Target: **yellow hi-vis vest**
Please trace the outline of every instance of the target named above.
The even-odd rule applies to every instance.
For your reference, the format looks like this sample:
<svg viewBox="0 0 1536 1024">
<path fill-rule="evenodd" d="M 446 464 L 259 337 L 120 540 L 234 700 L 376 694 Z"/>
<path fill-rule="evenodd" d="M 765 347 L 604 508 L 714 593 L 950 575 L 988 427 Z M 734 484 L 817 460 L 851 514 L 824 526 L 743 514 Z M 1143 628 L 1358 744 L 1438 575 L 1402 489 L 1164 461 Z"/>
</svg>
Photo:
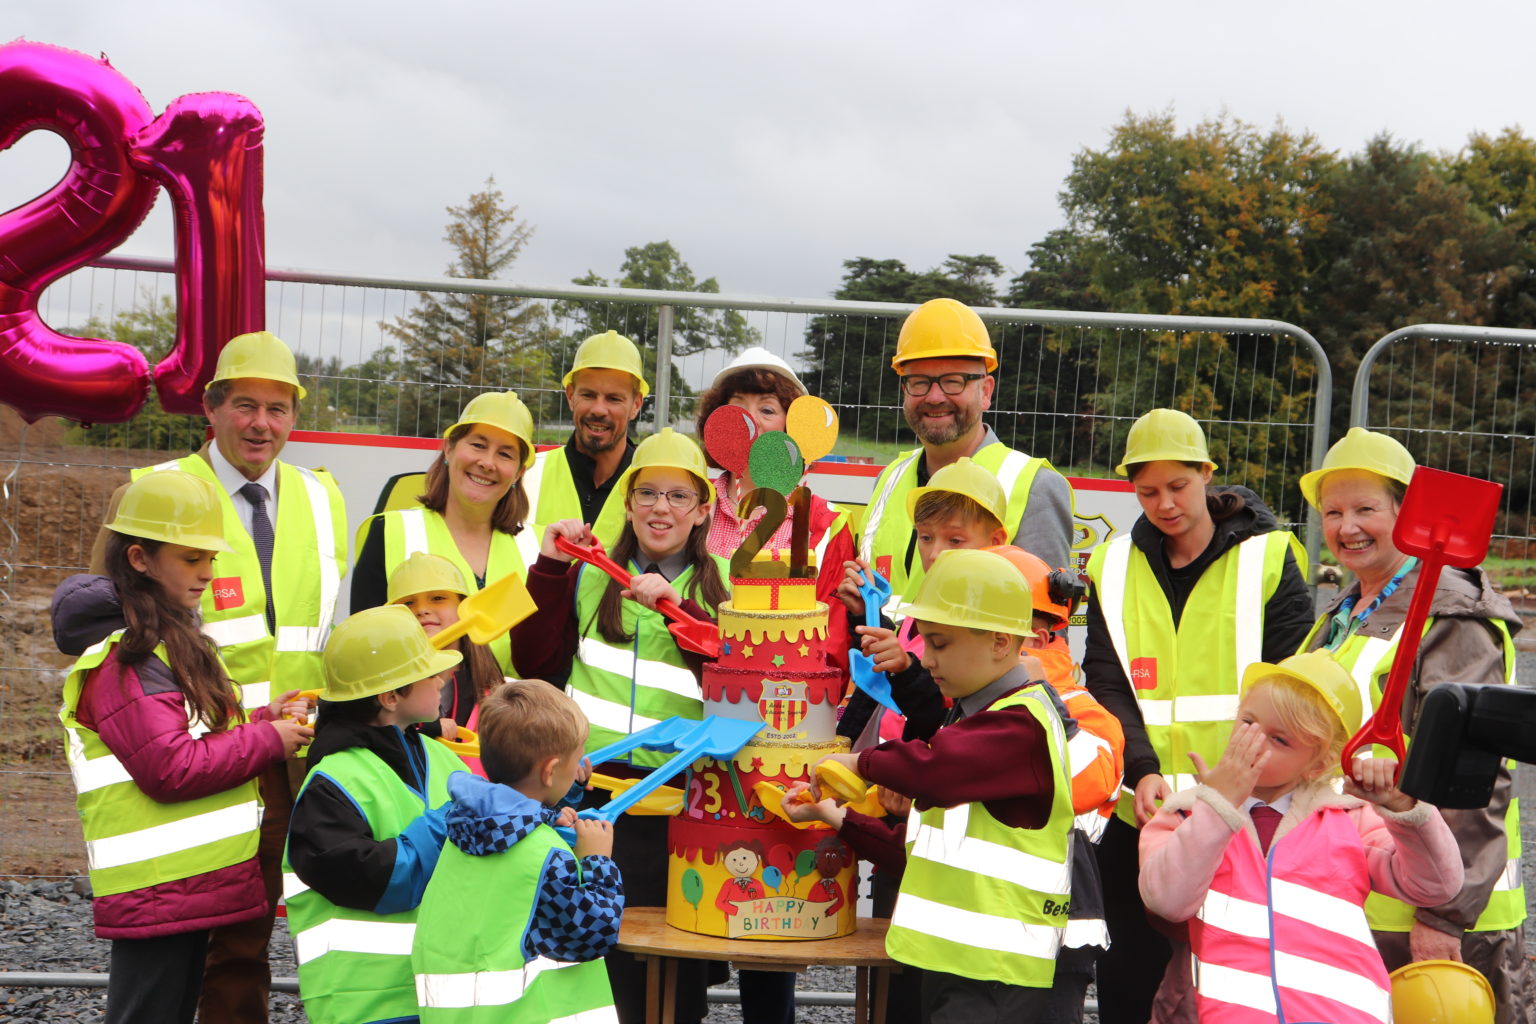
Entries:
<svg viewBox="0 0 1536 1024">
<path fill-rule="evenodd" d="M 471 595 L 479 590 L 475 575 L 460 553 L 442 516 L 426 508 L 416 508 L 386 511 L 377 516 L 383 521 L 385 546 L 384 561 L 386 573 L 391 572 L 413 554 L 423 552 L 438 555 L 454 563 Z M 526 567 L 517 541 L 531 529 L 526 525 L 516 538 L 500 530 L 493 530 L 485 578 L 489 584 L 514 571 L 526 580 Z M 503 633 L 488 645 L 505 675 L 515 676 L 509 634 Z"/>
<path fill-rule="evenodd" d="M 538 556 L 539 546 L 547 526 L 563 519 L 583 519 L 580 499 L 574 484 L 566 447 L 563 445 L 540 453 L 521 479 L 529 502 L 529 521 L 517 539 L 524 561 L 531 565 Z M 609 494 L 592 528 L 595 535 L 605 548 L 612 548 L 621 534 L 624 524 L 624 496 L 616 484 Z"/>
<path fill-rule="evenodd" d="M 64 683 L 63 704 L 59 716 L 66 732 L 67 754 L 86 845 L 90 883 L 96 896 L 109 896 L 195 876 L 249 860 L 256 855 L 262 809 L 255 777 L 222 792 L 191 800 L 162 803 L 145 794 L 96 732 L 80 724 L 75 715 L 87 674 L 105 662 L 124 633 L 120 630 L 86 650 L 72 667 Z M 187 728 L 194 740 L 210 731 L 202 721 Z M 164 663 L 167 658 L 163 644 L 153 652 Z"/>
<path fill-rule="evenodd" d="M 1073 813 L 1063 724 L 1048 695 L 1032 684 L 990 704 L 989 710 L 1024 705 L 1041 724 L 1048 739 L 1054 782 L 1050 817 L 1042 829 L 1005 827 L 979 803 L 912 811 L 907 826 L 907 864 L 886 940 L 887 954 L 901 963 L 969 978 L 1037 988 L 1050 988 L 1070 909 Z"/>
<path fill-rule="evenodd" d="M 912 537 L 913 523 L 907 512 L 907 495 L 917 484 L 918 462 L 924 455 L 924 448 L 904 453 L 884 469 L 876 482 L 864 519 L 859 544 L 859 556 L 889 579 L 893 593 L 885 611 L 915 594 L 924 574 L 915 552 L 910 574 L 906 566 L 906 556 Z M 1028 496 L 1038 470 L 1049 465 L 1046 459 L 1029 457 L 997 441 L 979 449 L 972 458 L 975 463 L 996 475 L 1007 497 L 1007 521 L 1003 524 L 1010 542 L 1017 532 L 1026 510 Z M 890 557 L 889 573 L 876 559 L 880 556 Z"/>
<path fill-rule="evenodd" d="M 1262 661 L 1266 605 L 1280 583 L 1287 550 L 1294 550 L 1299 564 L 1305 564 L 1296 539 L 1288 532 L 1278 530 L 1249 538 L 1230 548 L 1207 567 L 1187 599 L 1178 628 L 1174 627 L 1171 607 L 1145 554 L 1136 548 L 1129 533 L 1098 546 L 1089 559 L 1088 572 L 1116 654 L 1136 696 L 1150 740 L 1169 786 L 1177 792 L 1197 785 L 1188 754 L 1194 751 L 1214 766 L 1225 747 L 1238 709 L 1240 680 L 1247 665 Z M 1134 827 L 1133 793 L 1125 789 L 1116 810 L 1121 819 Z"/>
<path fill-rule="evenodd" d="M 1517 929 L 1527 916 L 1521 865 L 1522 855 L 1519 802 L 1512 793 L 1504 822 L 1508 853 L 1505 871 L 1495 882 L 1487 905 L 1470 930 L 1481 932 Z M 1363 707 L 1379 707 L 1386 679 L 1402 632 L 1400 627 L 1390 638 L 1353 634 L 1334 653 L 1334 658 L 1350 672 L 1360 690 Z M 1415 907 L 1373 891 L 1367 898 L 1365 907 L 1368 922 L 1374 931 L 1409 932 L 1413 924 Z M 1497 632 L 1504 656 L 1506 683 L 1515 684 L 1516 652 L 1506 624 L 1495 619 L 1486 621 Z M 1328 626 L 1329 618 L 1320 620 L 1301 647 L 1304 652 L 1316 645 L 1318 632 Z M 1396 757 L 1388 750 L 1377 747 L 1374 751 Z M 1426 634 L 1435 620 L 1431 617 L 1425 627 Z M 1508 768 L 1516 771 L 1516 763 L 1510 760 Z M 1405 749 L 1412 740 L 1404 734 Z"/>
<path fill-rule="evenodd" d="M 266 595 L 256 548 L 230 498 L 208 462 L 197 454 L 132 471 L 134 480 L 154 471 L 178 469 L 213 483 L 221 502 L 225 538 L 233 550 L 218 555 L 214 564 L 215 579 L 202 595 L 203 632 L 214 641 L 233 679 L 240 684 L 245 708 L 265 707 L 273 699 L 272 680 L 278 679 L 283 690 L 323 688 L 324 682 L 321 655 L 329 632 L 347 561 L 346 515 L 341 494 L 331 475 L 278 462 L 274 547 L 271 566 L 276 635 L 269 631 L 265 617 Z"/>
<path fill-rule="evenodd" d="M 622 601 L 624 631 L 636 637 L 628 644 L 609 643 L 597 629 L 595 615 L 610 577 L 585 564 L 579 570 L 574 609 L 577 618 L 578 646 L 569 677 L 568 692 L 590 722 L 586 750 L 592 751 L 672 716 L 698 720 L 703 718 L 702 693 L 698 679 L 688 667 L 664 616 L 632 601 Z M 631 764 L 652 767 L 663 764 L 671 755 L 664 752 L 640 749 L 627 756 Z M 695 569 L 690 565 L 671 584 L 684 596 Z M 711 555 L 724 583 L 729 581 L 728 563 Z M 632 563 L 630 569 L 637 574 L 640 568 Z"/>
</svg>

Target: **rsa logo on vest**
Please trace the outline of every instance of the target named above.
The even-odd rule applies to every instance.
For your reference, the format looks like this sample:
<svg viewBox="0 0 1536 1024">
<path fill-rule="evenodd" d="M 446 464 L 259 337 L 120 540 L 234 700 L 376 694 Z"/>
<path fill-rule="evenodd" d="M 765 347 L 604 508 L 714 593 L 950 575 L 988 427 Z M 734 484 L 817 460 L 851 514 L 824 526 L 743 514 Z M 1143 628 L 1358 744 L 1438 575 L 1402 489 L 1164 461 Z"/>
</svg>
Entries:
<svg viewBox="0 0 1536 1024">
<path fill-rule="evenodd" d="M 1156 658 L 1150 657 L 1131 658 L 1130 667 L 1131 682 L 1135 690 L 1148 690 L 1157 688 L 1157 673 Z"/>
<path fill-rule="evenodd" d="M 243 581 L 239 576 L 214 579 L 211 584 L 215 610 L 223 610 L 240 607 L 244 603 L 243 590 Z"/>
</svg>

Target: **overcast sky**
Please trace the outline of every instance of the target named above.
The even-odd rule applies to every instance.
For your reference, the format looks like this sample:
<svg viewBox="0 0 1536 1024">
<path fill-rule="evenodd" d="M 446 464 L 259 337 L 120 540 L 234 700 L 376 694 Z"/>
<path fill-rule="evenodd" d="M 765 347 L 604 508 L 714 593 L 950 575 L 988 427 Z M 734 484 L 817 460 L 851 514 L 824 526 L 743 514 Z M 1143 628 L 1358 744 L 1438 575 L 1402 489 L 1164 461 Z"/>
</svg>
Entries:
<svg viewBox="0 0 1536 1024">
<path fill-rule="evenodd" d="M 1381 130 L 1436 150 L 1458 150 L 1471 131 L 1536 125 L 1529 55 L 1536 5 L 1501 3 L 1055 3 L 920 3 L 843 0 L 776 4 L 623 2 L 523 3 L 146 2 L 30 2 L 5 13 L 4 34 L 106 55 L 159 112 L 179 94 L 214 90 L 245 94 L 266 120 L 266 223 L 268 266 L 412 277 L 441 275 L 450 256 L 442 238 L 446 206 L 461 203 L 491 175 L 537 231 L 511 276 L 520 283 L 563 283 L 589 269 L 612 277 L 626 247 L 669 238 L 700 276 L 715 275 L 726 293 L 820 298 L 836 290 L 847 257 L 896 258 L 925 269 L 952 253 L 992 253 L 1014 272 L 1025 269 L 1029 245 L 1063 222 L 1056 197 L 1075 152 L 1102 145 L 1125 111 L 1174 110 L 1182 127 L 1225 111 L 1252 123 L 1313 130 L 1327 147 L 1351 152 Z M 35 131 L 0 159 L 0 210 L 45 191 L 62 172 L 68 152 L 58 137 Z M 117 251 L 131 255 L 170 256 L 169 207 L 162 195 L 147 225 Z"/>
</svg>

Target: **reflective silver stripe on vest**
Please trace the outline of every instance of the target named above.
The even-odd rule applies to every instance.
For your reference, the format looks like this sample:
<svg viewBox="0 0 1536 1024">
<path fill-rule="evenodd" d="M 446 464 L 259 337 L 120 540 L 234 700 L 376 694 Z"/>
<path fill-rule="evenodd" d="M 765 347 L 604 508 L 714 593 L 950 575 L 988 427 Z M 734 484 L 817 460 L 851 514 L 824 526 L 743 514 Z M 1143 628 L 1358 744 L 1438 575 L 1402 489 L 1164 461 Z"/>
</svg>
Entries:
<svg viewBox="0 0 1536 1024">
<path fill-rule="evenodd" d="M 415 922 L 360 921 L 340 918 L 329 918 L 293 936 L 295 959 L 300 966 L 331 952 L 338 952 L 409 957 L 415 930 Z"/>
<path fill-rule="evenodd" d="M 72 778 L 77 794 L 83 794 L 115 784 L 132 781 L 131 775 L 116 757 L 109 754 L 90 759 L 86 759 L 83 742 L 78 729 L 66 729 L 67 745 L 66 752 Z"/>
<path fill-rule="evenodd" d="M 945 810 L 941 828 L 923 824 L 914 806 L 908 825 L 915 837 L 907 856 L 942 864 L 980 876 L 993 878 L 1044 893 L 1066 893 L 1070 891 L 1070 860 L 1059 863 L 987 840 L 966 835 L 971 804 L 963 804 Z"/>
<path fill-rule="evenodd" d="M 1083 772 L 1090 769 L 1097 763 L 1099 751 L 1112 749 L 1108 742 L 1080 727 L 1077 732 L 1066 744 L 1069 769 L 1069 774 L 1074 778 Z"/>
<path fill-rule="evenodd" d="M 403 554 L 406 559 L 417 553 L 430 553 L 424 510 L 420 508 L 410 508 L 398 511 L 399 519 L 402 529 Z"/>
<path fill-rule="evenodd" d="M 415 974 L 417 999 L 421 1006 L 436 1008 L 466 1008 L 476 1006 L 503 1006 L 520 1000 L 543 972 L 579 967 L 577 963 L 565 963 L 541 956 L 527 962 L 523 967 L 516 969 L 448 974 Z"/>
<path fill-rule="evenodd" d="M 1491 891 L 1495 892 L 1504 891 L 1511 891 L 1522 887 L 1521 858 L 1517 857 L 1507 861 L 1505 870 L 1495 881 Z"/>
<path fill-rule="evenodd" d="M 595 637 L 583 636 L 579 641 L 577 657 L 589 667 L 625 678 L 633 678 L 636 685 L 664 691 L 695 700 L 701 700 L 701 690 L 697 679 L 690 670 L 658 661 L 636 658 L 632 650 L 614 647 Z"/>
<path fill-rule="evenodd" d="M 1027 467 L 1031 459 L 1023 453 L 1016 450 L 1010 450 L 994 474 L 1001 485 L 1003 493 L 1010 503 L 1013 499 L 1013 491 L 1019 477 Z"/>
<path fill-rule="evenodd" d="M 1178 792 L 1193 788 L 1199 784 L 1195 776 L 1191 773 L 1181 773 L 1175 774 L 1163 773 L 1162 777 L 1173 792 Z M 1121 792 L 1129 797 L 1134 797 L 1134 790 L 1129 787 L 1122 786 Z"/>
<path fill-rule="evenodd" d="M 249 711 L 269 705 L 272 699 L 272 687 L 270 681 L 260 681 L 252 683 L 238 684 L 241 698 L 241 704 L 244 709 Z"/>
<path fill-rule="evenodd" d="M 1262 661 L 1263 642 L 1262 613 L 1264 606 L 1263 584 L 1268 542 L 1268 535 L 1258 535 L 1241 542 L 1237 549 L 1238 559 L 1236 579 L 1235 605 L 1239 610 L 1236 620 L 1235 651 L 1233 678 L 1239 681 L 1248 665 Z M 1260 614 L 1248 614 L 1248 609 L 1259 609 Z"/>
<path fill-rule="evenodd" d="M 860 556 L 873 567 L 874 562 L 873 541 L 892 493 L 914 460 L 923 454 L 924 449 L 920 447 L 906 457 L 891 465 L 885 485 L 866 509 L 865 523 L 860 545 Z"/>
<path fill-rule="evenodd" d="M 1271 884 L 1274 913 L 1304 921 L 1310 925 L 1374 949 L 1375 943 L 1364 915 L 1358 906 L 1344 899 L 1314 890 L 1290 881 L 1272 877 Z M 1196 915 L 1203 921 L 1230 933 L 1266 940 L 1270 938 L 1270 906 L 1227 894 L 1210 891 Z"/>
<path fill-rule="evenodd" d="M 259 801 L 253 800 L 175 821 L 168 822 L 121 835 L 86 841 L 90 871 L 100 871 L 135 863 L 257 831 L 260 827 L 261 807 Z"/>
<path fill-rule="evenodd" d="M 1185 723 L 1213 721 L 1218 722 L 1229 722 L 1235 719 L 1239 704 L 1239 697 L 1235 694 L 1217 694 L 1215 695 L 1179 696 L 1172 699 L 1141 699 L 1141 708 L 1145 725 L 1153 726 L 1171 726 L 1174 721 Z"/>
<path fill-rule="evenodd" d="M 1098 844 L 1106 828 L 1109 817 L 1097 809 L 1075 816 L 1074 821 L 1074 827 L 1083 833 L 1091 843 Z"/>
<path fill-rule="evenodd" d="M 1198 992 L 1206 998 L 1251 1009 L 1277 1017 L 1277 1010 L 1270 978 L 1264 975 L 1192 959 Z"/>
<path fill-rule="evenodd" d="M 280 626 L 276 629 L 275 648 L 278 653 L 303 653 L 323 651 L 327 630 L 319 626 Z"/>
<path fill-rule="evenodd" d="M 201 631 L 220 648 L 263 640 L 269 636 L 264 613 L 255 614 L 202 623 Z"/>
<path fill-rule="evenodd" d="M 316 475 L 308 469 L 295 467 L 305 487 L 312 514 L 319 565 L 319 602 L 318 617 L 313 634 L 307 639 L 308 646 L 284 646 L 283 630 L 291 627 L 279 627 L 277 639 L 277 651 L 321 651 L 340 593 L 341 570 L 335 548 L 335 530 L 329 493 Z"/>
<path fill-rule="evenodd" d="M 1290 954 L 1277 952 L 1274 956 L 1275 977 L 1273 981 L 1265 975 L 1199 961 L 1194 962 L 1199 993 L 1207 998 L 1251 1008 L 1274 1015 L 1277 1011 L 1272 986 L 1303 992 L 1351 1006 L 1384 1022 L 1389 1020 L 1389 993 L 1369 979 L 1331 965 Z"/>
<path fill-rule="evenodd" d="M 1395 645 L 1401 632 L 1400 626 L 1391 637 L 1372 637 L 1367 639 L 1360 646 L 1359 653 L 1350 668 L 1350 674 L 1356 684 L 1361 700 L 1361 707 L 1365 709 L 1374 709 L 1377 703 L 1373 696 L 1373 681 L 1376 668 L 1387 656 Z"/>
<path fill-rule="evenodd" d="M 1056 958 L 1062 931 L 1049 925 L 1029 925 L 1015 918 L 995 916 L 972 910 L 953 907 L 902 892 L 898 898 L 891 925 L 957 944 L 1019 956 L 1049 959 Z"/>
<path fill-rule="evenodd" d="M 1069 948 L 1098 947 L 1105 949 L 1109 948 L 1109 938 L 1106 922 L 1102 919 L 1069 919 L 1063 933 L 1062 945 Z"/>
<path fill-rule="evenodd" d="M 285 902 L 304 892 L 308 892 L 310 887 L 301 880 L 295 873 L 289 871 L 282 874 L 282 898 Z"/>
<path fill-rule="evenodd" d="M 1101 579 L 1095 591 L 1112 645 L 1128 683 L 1134 680 L 1131 668 L 1125 631 L 1125 612 L 1126 586 L 1131 548 L 1131 536 L 1127 534 L 1109 541 L 1105 548 L 1105 557 L 1101 567 Z"/>
<path fill-rule="evenodd" d="M 592 726 L 624 734 L 657 724 L 660 720 L 635 714 L 629 706 L 611 702 L 579 689 L 571 688 L 568 694 L 583 712 Z"/>
</svg>

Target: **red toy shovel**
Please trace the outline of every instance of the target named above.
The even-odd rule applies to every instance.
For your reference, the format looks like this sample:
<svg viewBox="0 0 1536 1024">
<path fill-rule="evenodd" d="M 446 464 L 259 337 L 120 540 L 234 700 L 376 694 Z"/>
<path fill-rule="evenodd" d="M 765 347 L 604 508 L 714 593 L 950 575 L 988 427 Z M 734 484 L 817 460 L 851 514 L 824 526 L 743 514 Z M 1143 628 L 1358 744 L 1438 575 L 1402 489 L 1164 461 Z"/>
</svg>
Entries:
<svg viewBox="0 0 1536 1024">
<path fill-rule="evenodd" d="M 1342 763 L 1346 776 L 1350 774 L 1353 758 L 1361 748 L 1373 743 L 1388 747 L 1396 753 L 1400 775 L 1405 754 L 1401 720 L 1402 701 L 1408 685 L 1439 576 L 1444 566 L 1474 567 L 1487 555 L 1504 485 L 1420 466 L 1411 477 L 1393 532 L 1393 541 L 1398 550 L 1421 559 L 1420 573 L 1383 692 L 1381 703 L 1372 717 L 1343 748 Z"/>
<path fill-rule="evenodd" d="M 670 601 L 662 601 L 656 609 L 672 621 L 668 628 L 681 647 L 709 658 L 718 658 L 723 650 L 718 628 L 715 624 L 697 619 L 685 612 L 676 604 Z M 632 575 L 608 556 L 600 544 L 594 544 L 590 547 L 577 544 L 557 534 L 554 539 L 557 550 L 604 572 L 627 588 L 632 580 Z"/>
</svg>

